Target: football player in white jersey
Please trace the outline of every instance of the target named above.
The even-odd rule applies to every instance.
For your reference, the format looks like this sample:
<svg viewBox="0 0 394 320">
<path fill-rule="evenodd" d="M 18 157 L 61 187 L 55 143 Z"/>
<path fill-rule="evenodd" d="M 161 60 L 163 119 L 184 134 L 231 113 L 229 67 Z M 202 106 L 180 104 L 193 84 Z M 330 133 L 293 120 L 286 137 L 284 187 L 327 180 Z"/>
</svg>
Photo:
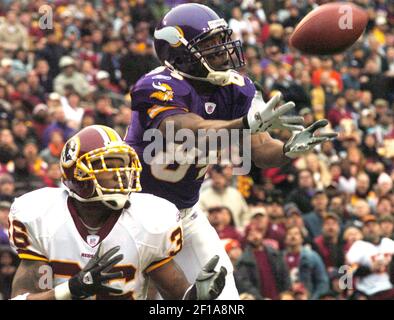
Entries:
<svg viewBox="0 0 394 320">
<path fill-rule="evenodd" d="M 14 278 L 12 294 L 13 299 L 42 300 L 89 299 L 146 299 L 148 278 L 152 280 L 165 299 L 215 299 L 224 288 L 226 269 L 214 270 L 219 259 L 216 255 L 202 270 L 195 283 L 190 285 L 183 272 L 172 259 L 181 249 L 183 244 L 182 229 L 179 212 L 173 204 L 166 200 L 149 194 L 136 193 L 141 190 L 139 179 L 141 167 L 138 157 L 132 148 L 127 145 L 113 129 L 103 126 L 91 126 L 83 129 L 65 144 L 61 157 L 62 180 L 65 188 L 45 188 L 34 191 L 17 198 L 12 206 L 10 214 L 10 240 L 22 260 Z"/>
</svg>

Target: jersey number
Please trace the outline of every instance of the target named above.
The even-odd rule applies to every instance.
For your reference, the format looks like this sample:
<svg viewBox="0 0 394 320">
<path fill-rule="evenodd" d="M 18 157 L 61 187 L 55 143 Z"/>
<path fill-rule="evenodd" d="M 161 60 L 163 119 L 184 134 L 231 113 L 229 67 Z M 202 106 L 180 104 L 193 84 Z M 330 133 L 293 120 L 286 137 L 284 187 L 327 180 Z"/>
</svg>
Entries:
<svg viewBox="0 0 394 320">
<path fill-rule="evenodd" d="M 188 171 L 192 165 L 190 164 L 183 164 L 185 165 L 176 164 L 175 168 L 171 167 L 175 165 L 165 164 L 159 163 L 158 159 L 165 159 L 165 154 L 162 152 L 156 156 L 153 160 L 150 167 L 152 175 L 157 179 L 163 181 L 172 183 L 176 183 L 182 180 L 186 175 Z M 197 180 L 204 176 L 207 170 L 208 166 L 199 164 L 201 165 L 193 165 L 198 169 L 198 173 L 195 179 Z"/>
<path fill-rule="evenodd" d="M 71 277 L 81 271 L 79 264 L 75 262 L 61 261 L 51 261 L 50 263 L 53 269 L 54 274 L 65 278 Z M 109 283 L 121 280 L 126 284 L 131 281 L 135 278 L 136 269 L 133 265 L 129 264 L 130 265 L 118 265 L 113 267 L 110 272 L 116 272 L 123 271 L 123 278 L 118 278 L 112 279 Z M 119 299 L 124 300 L 128 299 L 130 300 L 134 300 L 133 291 L 129 291 L 119 295 L 101 293 L 96 295 L 96 300 L 117 300 Z"/>
<path fill-rule="evenodd" d="M 14 243 L 17 248 L 23 250 L 25 249 L 31 244 L 28 237 L 27 230 L 24 224 L 16 220 L 12 220 L 12 225 L 10 225 L 10 229 L 12 229 L 12 239 Z"/>
</svg>

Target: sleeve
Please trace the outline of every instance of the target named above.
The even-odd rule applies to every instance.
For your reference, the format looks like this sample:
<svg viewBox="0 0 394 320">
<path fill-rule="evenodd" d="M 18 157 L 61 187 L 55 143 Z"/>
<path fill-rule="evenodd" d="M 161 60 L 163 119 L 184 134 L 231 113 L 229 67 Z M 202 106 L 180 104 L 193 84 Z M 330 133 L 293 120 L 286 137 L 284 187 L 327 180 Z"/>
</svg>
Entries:
<svg viewBox="0 0 394 320">
<path fill-rule="evenodd" d="M 140 264 L 145 273 L 148 273 L 162 266 L 172 260 L 177 253 L 183 248 L 183 230 L 179 216 L 179 211 L 177 210 L 171 215 L 173 219 L 172 223 L 164 223 L 167 225 L 163 231 L 156 233 L 148 232 L 149 239 L 145 240 L 141 250 L 141 254 L 140 256 L 141 260 Z M 159 218 L 157 223 L 160 223 Z"/>
<path fill-rule="evenodd" d="M 191 92 L 189 86 L 182 80 L 177 80 L 168 76 L 166 80 L 158 80 L 151 77 L 146 77 L 140 80 L 133 88 L 130 93 L 132 110 L 140 112 L 140 116 L 145 123 L 147 128 L 157 128 L 163 119 L 169 116 L 177 114 L 183 114 L 188 112 L 192 104 Z"/>
<path fill-rule="evenodd" d="M 244 77 L 244 85 L 242 86 L 236 85 L 232 85 L 235 96 L 235 107 L 233 113 L 233 119 L 239 118 L 244 116 L 248 112 L 255 94 L 256 89 L 251 79 L 247 77 Z"/>
<path fill-rule="evenodd" d="M 13 204 L 10 211 L 9 220 L 9 236 L 11 245 L 17 252 L 20 259 L 34 260 L 43 261 L 48 261 L 45 251 L 44 251 L 40 242 L 39 235 L 40 231 L 38 225 L 40 224 L 36 221 L 27 221 L 23 218 L 25 213 L 23 208 L 24 207 L 20 205 L 20 201 L 16 200 Z"/>
<path fill-rule="evenodd" d="M 314 280 L 313 290 L 311 293 L 311 298 L 312 300 L 319 299 L 320 295 L 324 294 L 325 293 L 329 290 L 329 278 L 327 273 L 325 267 L 323 260 L 321 258 L 316 252 L 312 251 L 312 255 L 315 263 L 314 262 L 313 275 L 313 282 Z"/>
<path fill-rule="evenodd" d="M 364 252 L 361 242 L 357 241 L 350 247 L 350 248 L 346 255 L 346 262 L 352 266 L 356 265 L 360 265 L 362 263 L 362 259 L 365 253 Z"/>
</svg>

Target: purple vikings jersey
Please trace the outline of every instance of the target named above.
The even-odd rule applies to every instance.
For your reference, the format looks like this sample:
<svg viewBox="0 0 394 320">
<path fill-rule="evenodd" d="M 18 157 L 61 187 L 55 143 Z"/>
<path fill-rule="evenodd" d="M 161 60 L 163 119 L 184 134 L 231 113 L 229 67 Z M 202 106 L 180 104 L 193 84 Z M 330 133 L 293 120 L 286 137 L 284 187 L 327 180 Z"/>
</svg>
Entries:
<svg viewBox="0 0 394 320">
<path fill-rule="evenodd" d="M 251 80 L 245 77 L 245 82 L 243 86 L 233 85 L 218 87 L 216 91 L 208 95 L 198 94 L 189 83 L 178 75 L 174 75 L 171 71 L 163 67 L 160 67 L 140 78 L 131 91 L 132 107 L 132 121 L 125 139 L 128 144 L 133 147 L 138 154 L 143 167 L 141 174 L 141 183 L 143 191 L 166 199 L 173 203 L 180 209 L 192 207 L 198 201 L 200 185 L 203 181 L 207 166 L 199 165 L 180 164 L 158 165 L 145 163 L 143 155 L 144 150 L 152 141 L 143 141 L 144 132 L 149 129 L 158 128 L 162 120 L 169 116 L 191 112 L 196 114 L 205 119 L 218 120 L 231 120 L 239 118 L 246 114 L 250 106 L 255 92 L 255 88 Z"/>
</svg>

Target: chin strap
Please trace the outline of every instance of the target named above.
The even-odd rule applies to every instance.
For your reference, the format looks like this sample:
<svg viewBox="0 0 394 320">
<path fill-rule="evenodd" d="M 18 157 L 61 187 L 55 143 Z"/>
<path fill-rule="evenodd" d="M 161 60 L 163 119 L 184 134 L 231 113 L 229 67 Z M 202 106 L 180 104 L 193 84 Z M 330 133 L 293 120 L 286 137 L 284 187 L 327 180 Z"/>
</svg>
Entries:
<svg viewBox="0 0 394 320">
<path fill-rule="evenodd" d="M 129 207 L 129 205 L 127 206 L 129 195 L 123 194 L 99 194 L 98 196 L 87 199 L 81 197 L 77 194 L 68 189 L 67 189 L 69 196 L 76 199 L 81 202 L 102 202 L 104 205 L 113 210 L 119 210 L 125 208 L 126 206 Z"/>
<path fill-rule="evenodd" d="M 184 77 L 189 79 L 201 81 L 208 82 L 214 85 L 220 86 L 224 86 L 234 84 L 240 86 L 244 86 L 245 84 L 244 77 L 234 70 L 230 69 L 226 71 L 215 71 L 209 67 L 207 63 L 203 59 L 202 63 L 208 71 L 207 77 L 196 77 L 175 69 L 167 60 L 165 63 L 166 67 L 170 69 L 171 72 L 176 73 Z"/>
</svg>

